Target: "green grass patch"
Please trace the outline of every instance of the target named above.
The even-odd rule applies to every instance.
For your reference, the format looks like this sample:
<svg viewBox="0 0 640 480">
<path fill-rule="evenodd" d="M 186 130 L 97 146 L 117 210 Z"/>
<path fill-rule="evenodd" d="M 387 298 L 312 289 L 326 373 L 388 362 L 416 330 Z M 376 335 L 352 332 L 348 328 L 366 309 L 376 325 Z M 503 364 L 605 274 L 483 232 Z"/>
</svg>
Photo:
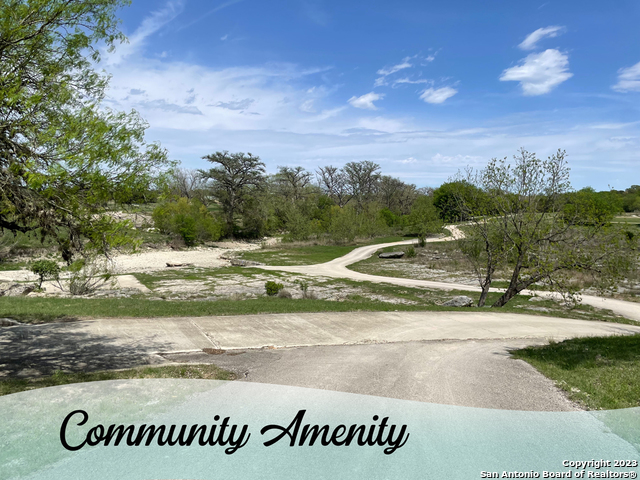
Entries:
<svg viewBox="0 0 640 480">
<path fill-rule="evenodd" d="M 358 288 L 360 292 L 349 295 L 344 300 L 336 301 L 309 298 L 297 299 L 274 297 L 210 300 L 152 300 L 141 296 L 133 298 L 66 298 L 44 297 L 3 297 L 0 301 L 0 317 L 6 317 L 29 323 L 40 323 L 72 321 L 84 318 L 170 317 L 183 316 L 247 315 L 270 313 L 335 312 L 364 311 L 478 311 L 487 312 L 488 308 L 469 307 L 464 309 L 439 306 L 443 301 L 456 295 L 467 295 L 477 301 L 478 293 L 459 291 L 444 292 L 418 288 L 411 288 L 382 283 L 358 282 L 342 279 L 334 279 L 324 283 Z M 588 306 L 580 306 L 574 309 L 567 309 L 552 301 L 531 303 L 528 296 L 519 295 L 502 308 L 490 310 L 494 312 L 541 315 L 634 324 L 638 323 L 613 315 L 610 311 L 598 310 Z M 394 303 L 366 297 L 367 295 L 395 299 L 413 303 Z M 489 305 L 498 298 L 499 293 L 490 293 L 488 299 Z M 524 307 L 546 307 L 548 311 L 533 311 Z M 311 284 L 310 291 L 316 286 L 322 284 Z"/>
<path fill-rule="evenodd" d="M 640 406 L 640 335 L 626 336 L 598 337 L 572 339 L 544 346 L 529 347 L 512 352 L 513 357 L 525 360 L 546 376 L 555 381 L 558 386 L 564 390 L 571 399 L 590 409 L 614 409 L 636 407 Z"/>
<path fill-rule="evenodd" d="M 243 252 L 237 257 L 246 260 L 256 261 L 268 265 L 279 265 L 283 266 L 292 265 L 308 265 L 324 263 L 347 254 L 356 248 L 368 245 L 387 243 L 409 240 L 410 238 L 395 236 L 388 237 L 379 237 L 368 241 L 356 243 L 349 245 L 312 245 L 288 244 L 284 243 L 272 248 L 271 247 L 256 251 Z"/>
<path fill-rule="evenodd" d="M 134 379 L 151 379 L 160 378 L 195 379 L 235 380 L 234 374 L 219 368 L 211 364 L 185 365 L 154 367 L 145 367 L 123 370 L 92 372 L 68 373 L 56 370 L 53 375 L 24 379 L 0 379 L 0 395 L 6 395 L 34 389 L 78 383 L 111 380 Z"/>
</svg>

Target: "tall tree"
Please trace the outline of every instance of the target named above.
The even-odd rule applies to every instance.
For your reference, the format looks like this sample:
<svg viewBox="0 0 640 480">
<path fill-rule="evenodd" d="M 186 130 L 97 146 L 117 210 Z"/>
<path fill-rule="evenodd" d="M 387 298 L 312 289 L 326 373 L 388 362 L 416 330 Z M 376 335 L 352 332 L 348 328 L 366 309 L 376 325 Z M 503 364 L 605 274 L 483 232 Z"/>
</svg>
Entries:
<svg viewBox="0 0 640 480">
<path fill-rule="evenodd" d="M 344 170 L 346 177 L 347 184 L 349 188 L 351 195 L 355 200 L 359 211 L 363 208 L 365 202 L 370 201 L 377 191 L 378 183 L 380 179 L 380 166 L 374 162 L 368 161 L 361 161 L 359 162 L 350 162 L 345 165 Z"/>
<path fill-rule="evenodd" d="M 68 255 L 89 245 L 103 251 L 126 239 L 124 225 L 105 215 L 103 205 L 110 199 L 129 199 L 152 184 L 153 172 L 167 164 L 166 152 L 156 144 L 144 145 L 145 122 L 134 112 L 126 114 L 100 107 L 109 78 L 93 70 L 93 65 L 100 60 L 100 52 L 95 45 L 102 41 L 110 51 L 125 37 L 117 30 L 116 10 L 129 3 L 125 0 L 1 0 L 0 5 L 0 228 L 24 232 L 40 229 L 41 235 L 56 236 Z"/>
<path fill-rule="evenodd" d="M 226 222 L 226 234 L 233 236 L 236 230 L 236 215 L 244 213 L 245 206 L 252 205 L 251 196 L 265 184 L 265 165 L 258 157 L 251 154 L 238 153 L 230 154 L 227 150 L 201 157 L 212 163 L 220 165 L 207 171 L 201 170 L 202 176 L 213 181 L 212 190 L 213 196 L 218 200 L 222 207 Z"/>
<path fill-rule="evenodd" d="M 322 191 L 336 203 L 340 207 L 345 206 L 351 198 L 351 194 L 349 192 L 347 181 L 347 177 L 344 171 L 332 166 L 328 166 L 324 167 L 320 167 L 317 171 L 316 174 L 318 182 Z"/>
<path fill-rule="evenodd" d="M 312 174 L 300 166 L 292 167 L 282 166 L 278 167 L 278 173 L 275 174 L 274 179 L 278 189 L 278 193 L 288 200 L 295 203 L 302 199 L 307 188 L 311 183 Z"/>
</svg>

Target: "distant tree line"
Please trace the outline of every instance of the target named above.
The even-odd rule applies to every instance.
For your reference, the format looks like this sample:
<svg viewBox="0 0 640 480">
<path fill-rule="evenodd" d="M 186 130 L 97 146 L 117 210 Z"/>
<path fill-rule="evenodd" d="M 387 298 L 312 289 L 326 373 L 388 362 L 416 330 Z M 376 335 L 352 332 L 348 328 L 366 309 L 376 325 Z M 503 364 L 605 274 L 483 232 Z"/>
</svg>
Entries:
<svg viewBox="0 0 640 480">
<path fill-rule="evenodd" d="M 176 167 L 169 176 L 164 189 L 164 202 L 155 210 L 156 225 L 163 231 L 181 235 L 189 245 L 201 240 L 220 238 L 259 238 L 267 235 L 282 234 L 285 240 L 296 241 L 322 239 L 338 243 L 351 242 L 357 237 L 369 237 L 391 233 L 411 234 L 422 237 L 440 231 L 443 223 L 433 205 L 432 190 L 419 188 L 393 177 L 382 175 L 379 165 L 371 161 L 349 162 L 344 167 L 324 166 L 312 172 L 301 167 L 280 166 L 275 174 L 267 176 L 264 162 L 250 153 L 231 153 L 224 151 L 202 157 L 213 164 L 211 169 L 191 170 Z M 207 223 L 207 228 L 198 227 L 203 222 Z"/>
</svg>

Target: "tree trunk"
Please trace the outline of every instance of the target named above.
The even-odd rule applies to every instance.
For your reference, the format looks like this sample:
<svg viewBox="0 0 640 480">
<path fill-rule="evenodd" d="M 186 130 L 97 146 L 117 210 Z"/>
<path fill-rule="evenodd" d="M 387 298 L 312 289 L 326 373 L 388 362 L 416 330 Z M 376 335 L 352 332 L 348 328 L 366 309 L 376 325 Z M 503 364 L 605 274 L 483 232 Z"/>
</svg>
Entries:
<svg viewBox="0 0 640 480">
<path fill-rule="evenodd" d="M 493 307 L 502 307 L 510 300 L 520 292 L 524 287 L 518 289 L 518 280 L 523 263 L 523 253 L 521 252 L 518 257 L 511 279 L 510 283 L 507 289 L 503 295 L 491 306 Z"/>
</svg>

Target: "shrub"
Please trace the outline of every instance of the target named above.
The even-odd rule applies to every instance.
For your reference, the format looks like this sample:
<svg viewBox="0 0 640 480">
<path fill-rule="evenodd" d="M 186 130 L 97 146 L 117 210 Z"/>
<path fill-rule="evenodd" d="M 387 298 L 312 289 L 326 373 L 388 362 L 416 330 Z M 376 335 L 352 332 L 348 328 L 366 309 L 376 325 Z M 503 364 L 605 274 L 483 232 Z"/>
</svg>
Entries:
<svg viewBox="0 0 640 480">
<path fill-rule="evenodd" d="M 284 285 L 273 281 L 269 281 L 265 283 L 265 289 L 268 296 L 274 296 L 278 294 L 284 287 Z"/>
<path fill-rule="evenodd" d="M 414 246 L 412 245 L 410 245 L 404 249 L 405 254 L 407 258 L 412 258 L 416 257 L 416 251 Z"/>
<path fill-rule="evenodd" d="M 162 233 L 169 234 L 179 235 L 187 246 L 191 246 L 195 244 L 199 241 L 216 241 L 222 236 L 223 226 L 221 222 L 211 214 L 203 204 L 197 200 L 190 200 L 186 198 L 180 198 L 165 203 L 157 207 L 153 212 L 152 216 L 156 228 Z"/>
<path fill-rule="evenodd" d="M 112 278 L 111 267 L 107 259 L 94 257 L 94 258 L 81 259 L 72 263 L 67 269 L 69 272 L 69 277 L 68 290 L 71 295 L 86 295 L 92 293 Z"/>
<path fill-rule="evenodd" d="M 56 262 L 52 260 L 40 260 L 34 262 L 30 264 L 29 269 L 32 273 L 38 275 L 38 281 L 37 288 L 40 289 L 44 281 L 49 279 L 54 280 L 58 280 L 59 278 L 60 268 Z"/>
<path fill-rule="evenodd" d="M 289 299 L 293 298 L 293 296 L 291 292 L 285 289 L 283 289 L 279 291 L 277 295 L 280 298 L 285 298 Z"/>
</svg>

